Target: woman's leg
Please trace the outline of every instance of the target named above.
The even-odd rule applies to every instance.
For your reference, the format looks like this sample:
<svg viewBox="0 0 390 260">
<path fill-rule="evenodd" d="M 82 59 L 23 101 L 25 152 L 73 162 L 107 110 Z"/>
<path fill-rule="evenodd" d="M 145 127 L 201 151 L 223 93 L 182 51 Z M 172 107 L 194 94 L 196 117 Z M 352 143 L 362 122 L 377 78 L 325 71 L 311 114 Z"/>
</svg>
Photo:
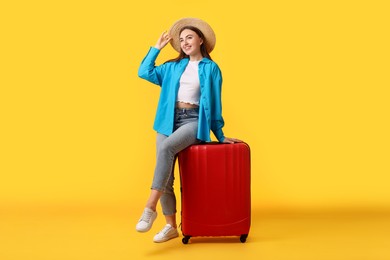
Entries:
<svg viewBox="0 0 390 260">
<path fill-rule="evenodd" d="M 140 232 L 145 232 L 149 231 L 153 223 L 157 216 L 156 207 L 157 203 L 159 200 L 163 192 L 160 191 L 155 189 L 152 189 L 143 213 L 136 226 L 136 230 Z M 161 134 L 157 134 L 156 147 L 157 147 L 156 151 L 158 156 L 158 148 L 163 141 L 163 140 L 167 138 L 167 136 Z"/>
<path fill-rule="evenodd" d="M 157 136 L 157 161 L 150 196 L 147 202 L 146 207 L 142 216 L 136 227 L 137 231 L 144 232 L 149 231 L 157 215 L 156 206 L 161 196 L 162 197 L 161 202 L 163 213 L 172 224 L 176 224 L 172 221 L 175 220 L 176 208 L 176 200 L 173 188 L 174 176 L 173 171 L 176 154 L 190 145 L 200 141 L 196 138 L 198 123 L 196 119 L 181 126 L 173 133 L 169 137 L 159 134 Z"/>
<path fill-rule="evenodd" d="M 161 196 L 162 196 L 163 192 L 156 190 L 152 189 L 148 200 L 146 204 L 146 207 L 153 210 L 154 211 L 156 211 L 156 207 L 157 203 Z"/>
<path fill-rule="evenodd" d="M 173 134 L 164 140 L 158 152 L 158 160 L 170 161 L 169 168 L 166 169 L 165 175 L 155 175 L 152 188 L 160 185 L 164 188 L 160 200 L 163 212 L 167 225 L 158 233 L 154 236 L 153 241 L 156 242 L 163 242 L 179 236 L 177 229 L 176 216 L 176 199 L 173 186 L 174 180 L 174 171 L 173 173 L 175 159 L 177 154 L 188 146 L 200 142 L 196 137 L 197 135 L 198 121 L 193 121 L 180 126 Z"/>
<path fill-rule="evenodd" d="M 165 192 L 163 192 L 160 198 L 160 201 L 162 208 L 163 213 L 166 219 L 166 223 L 171 225 L 171 226 L 175 228 L 177 227 L 176 222 L 176 198 L 173 185 L 174 185 L 174 173 L 173 171 L 169 179 Z"/>
<path fill-rule="evenodd" d="M 146 207 L 151 209 L 156 212 L 156 208 L 158 201 L 162 195 L 163 193 L 162 191 L 155 189 L 152 188 L 151 191 L 149 198 L 146 204 Z M 159 149 L 160 146 L 166 138 L 168 138 L 168 136 L 158 133 L 157 132 L 156 143 L 156 156 L 158 159 Z"/>
<path fill-rule="evenodd" d="M 152 190 L 156 190 L 162 192 L 160 195 L 165 194 L 173 194 L 173 185 L 174 177 L 173 173 L 174 165 L 176 154 L 191 145 L 199 142 L 200 141 L 196 138 L 197 134 L 198 121 L 192 121 L 180 127 L 173 133 L 168 137 L 162 138 L 158 137 L 159 141 L 158 142 L 157 160 L 152 186 Z M 163 209 L 164 215 L 171 215 L 176 213 L 176 209 L 172 208 L 173 204 L 167 206 L 166 210 Z M 156 202 L 151 199 L 154 203 Z"/>
<path fill-rule="evenodd" d="M 176 199 L 173 188 L 174 176 L 173 172 L 176 155 L 185 148 L 193 144 L 201 142 L 197 139 L 198 119 L 198 112 L 194 110 L 190 111 L 186 110 L 177 110 L 175 114 L 175 130 L 169 137 L 161 134 L 157 134 L 157 160 L 151 189 L 152 190 L 142 217 L 137 225 L 137 231 L 145 232 L 150 229 L 157 215 L 156 208 L 158 200 L 160 200 L 167 224 L 154 238 L 154 242 L 163 242 L 178 236 L 176 220 Z M 138 228 L 140 225 L 142 228 Z"/>
<path fill-rule="evenodd" d="M 176 218 L 176 214 L 174 214 L 169 216 L 165 215 L 166 223 L 171 225 L 172 227 L 176 229 L 177 227 Z"/>
</svg>

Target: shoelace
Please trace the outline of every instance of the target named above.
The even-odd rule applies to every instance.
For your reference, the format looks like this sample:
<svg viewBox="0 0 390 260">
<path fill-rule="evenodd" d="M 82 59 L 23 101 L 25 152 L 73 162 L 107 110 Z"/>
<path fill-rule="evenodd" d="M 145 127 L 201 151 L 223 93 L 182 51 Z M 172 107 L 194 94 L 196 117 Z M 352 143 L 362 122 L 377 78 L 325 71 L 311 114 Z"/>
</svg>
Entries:
<svg viewBox="0 0 390 260">
<path fill-rule="evenodd" d="M 164 230 L 162 230 L 158 233 L 161 233 L 165 235 L 166 234 L 167 234 L 172 227 L 170 226 L 166 226 L 162 229 Z"/>
<path fill-rule="evenodd" d="M 149 223 L 153 213 L 152 211 L 145 211 L 142 216 L 141 221 L 145 221 L 145 222 Z"/>
</svg>

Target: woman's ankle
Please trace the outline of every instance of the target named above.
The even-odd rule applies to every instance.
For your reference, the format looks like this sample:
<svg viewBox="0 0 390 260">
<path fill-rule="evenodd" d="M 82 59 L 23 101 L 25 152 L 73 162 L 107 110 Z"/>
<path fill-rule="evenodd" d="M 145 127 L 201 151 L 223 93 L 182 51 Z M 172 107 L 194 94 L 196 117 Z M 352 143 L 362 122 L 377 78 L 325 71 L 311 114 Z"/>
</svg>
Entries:
<svg viewBox="0 0 390 260">
<path fill-rule="evenodd" d="M 145 207 L 154 211 L 156 211 L 156 206 L 151 205 L 147 204 Z"/>
</svg>

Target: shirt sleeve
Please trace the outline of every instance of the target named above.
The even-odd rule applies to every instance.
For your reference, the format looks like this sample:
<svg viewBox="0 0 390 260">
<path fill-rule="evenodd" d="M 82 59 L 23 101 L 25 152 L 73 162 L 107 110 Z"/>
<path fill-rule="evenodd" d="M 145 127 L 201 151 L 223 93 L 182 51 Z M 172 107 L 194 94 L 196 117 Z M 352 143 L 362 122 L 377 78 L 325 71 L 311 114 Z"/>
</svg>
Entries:
<svg viewBox="0 0 390 260">
<path fill-rule="evenodd" d="M 160 50 L 154 47 L 151 47 L 148 52 L 144 59 L 142 61 L 138 71 L 138 75 L 139 77 L 157 85 L 161 86 L 163 80 L 164 70 L 164 64 L 163 64 L 159 66 L 155 66 L 155 62 L 160 52 Z"/>
<path fill-rule="evenodd" d="M 222 129 L 224 125 L 224 120 L 222 116 L 222 104 L 221 99 L 222 79 L 222 75 L 220 70 L 218 66 L 216 65 L 212 71 L 212 106 L 211 129 L 212 131 L 219 142 L 223 142 L 225 138 L 224 134 Z"/>
</svg>

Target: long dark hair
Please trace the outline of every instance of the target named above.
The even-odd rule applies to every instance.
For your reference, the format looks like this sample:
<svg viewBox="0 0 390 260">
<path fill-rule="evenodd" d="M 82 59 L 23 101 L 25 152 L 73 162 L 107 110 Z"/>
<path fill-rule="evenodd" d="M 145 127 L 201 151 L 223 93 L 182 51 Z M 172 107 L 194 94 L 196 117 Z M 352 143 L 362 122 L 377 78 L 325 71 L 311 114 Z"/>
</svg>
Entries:
<svg viewBox="0 0 390 260">
<path fill-rule="evenodd" d="M 193 26 L 185 26 L 180 30 L 179 35 L 186 29 L 188 29 L 195 32 L 203 41 L 203 42 L 200 47 L 200 49 L 202 56 L 212 60 L 212 59 L 206 48 L 206 42 L 207 40 L 202 32 L 197 28 Z M 166 61 L 167 62 L 175 62 L 179 61 L 184 58 L 188 58 L 189 56 L 184 53 L 182 49 L 180 49 L 180 53 L 179 56 L 173 59 Z"/>
</svg>

